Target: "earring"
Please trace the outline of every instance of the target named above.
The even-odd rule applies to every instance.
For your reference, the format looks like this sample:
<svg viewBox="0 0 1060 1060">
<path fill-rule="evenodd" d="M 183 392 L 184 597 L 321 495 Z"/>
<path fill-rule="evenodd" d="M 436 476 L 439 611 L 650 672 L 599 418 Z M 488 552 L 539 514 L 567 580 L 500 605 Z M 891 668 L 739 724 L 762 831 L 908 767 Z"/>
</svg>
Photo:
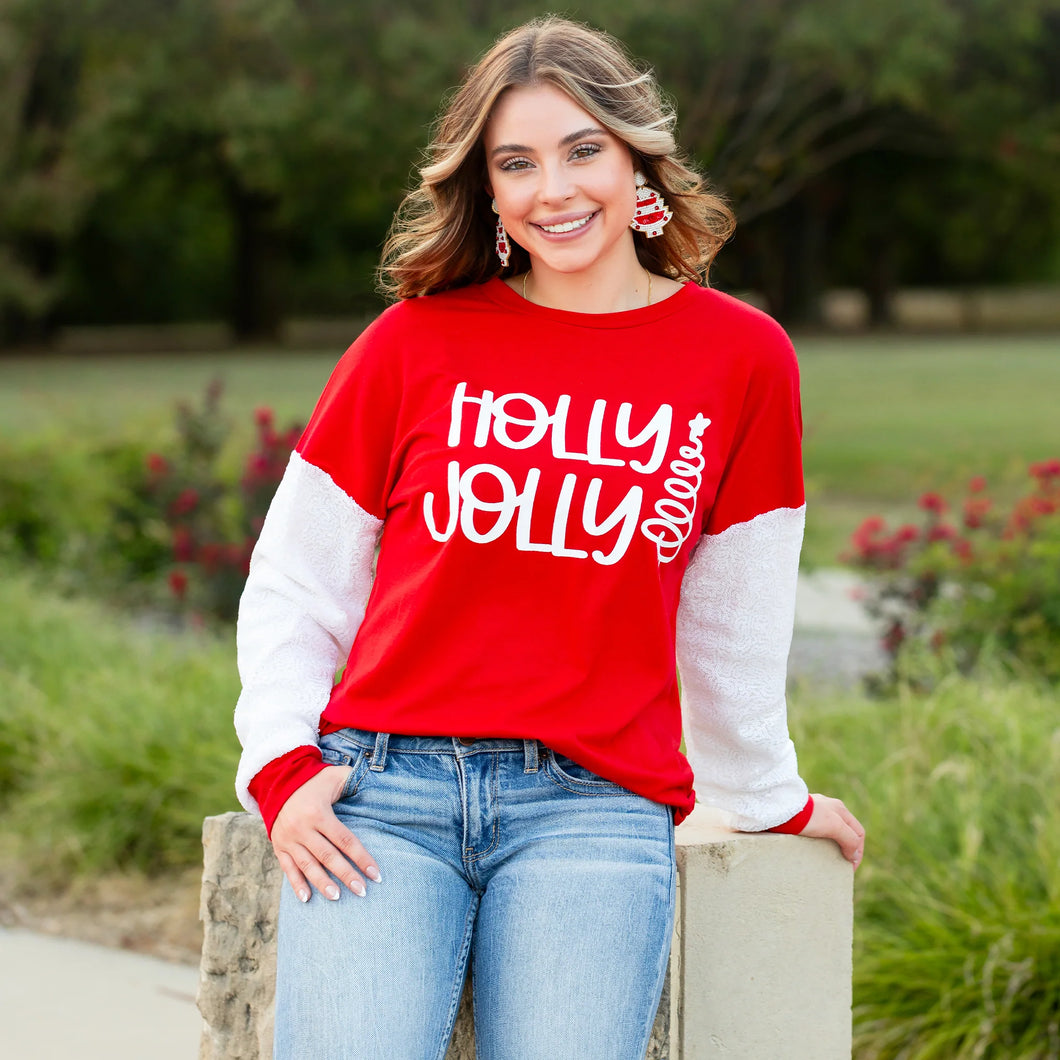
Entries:
<svg viewBox="0 0 1060 1060">
<path fill-rule="evenodd" d="M 636 210 L 629 226 L 635 231 L 643 233 L 648 238 L 653 238 L 662 234 L 663 227 L 670 221 L 673 215 L 660 193 L 646 186 L 646 177 L 638 170 L 634 176 L 636 187 Z"/>
<path fill-rule="evenodd" d="M 492 202 L 492 210 L 499 215 L 496 226 L 496 252 L 500 260 L 502 267 L 507 267 L 510 258 L 511 248 L 507 233 L 504 227 L 503 222 L 500 218 L 495 199 Z"/>
</svg>

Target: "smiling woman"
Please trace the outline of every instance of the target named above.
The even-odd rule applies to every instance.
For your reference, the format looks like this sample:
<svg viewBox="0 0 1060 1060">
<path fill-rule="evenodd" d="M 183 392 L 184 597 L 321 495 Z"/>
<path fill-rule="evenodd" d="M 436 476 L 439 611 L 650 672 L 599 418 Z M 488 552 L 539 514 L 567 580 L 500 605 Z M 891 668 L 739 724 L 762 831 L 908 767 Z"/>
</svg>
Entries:
<svg viewBox="0 0 1060 1060">
<path fill-rule="evenodd" d="M 798 372 L 790 342 L 773 320 L 702 285 L 708 264 L 733 227 L 730 211 L 680 158 L 657 86 L 608 36 L 549 17 L 513 30 L 477 64 L 446 109 L 419 186 L 408 196 L 383 256 L 383 282 L 399 299 L 349 349 L 332 375 L 276 494 L 252 560 L 237 633 L 243 689 L 235 716 L 244 751 L 236 783 L 245 806 L 262 812 L 286 879 L 279 922 L 275 1057 L 441 1058 L 470 965 L 479 1060 L 576 1056 L 586 1060 L 643 1060 L 662 987 L 672 930 L 675 890 L 674 828 L 702 798 L 727 814 L 733 828 L 832 838 L 855 867 L 862 857 L 864 829 L 839 800 L 807 793 L 788 734 L 784 690 L 803 517 Z"/>
</svg>

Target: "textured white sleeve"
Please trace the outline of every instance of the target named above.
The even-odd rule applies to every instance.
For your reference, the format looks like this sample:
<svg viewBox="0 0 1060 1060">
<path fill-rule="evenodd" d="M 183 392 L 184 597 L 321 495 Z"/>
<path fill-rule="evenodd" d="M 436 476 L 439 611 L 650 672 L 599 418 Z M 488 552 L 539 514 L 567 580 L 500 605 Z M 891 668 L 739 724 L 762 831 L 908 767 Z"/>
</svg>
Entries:
<svg viewBox="0 0 1060 1060">
<path fill-rule="evenodd" d="M 726 811 L 734 828 L 747 831 L 762 831 L 788 820 L 804 807 L 808 792 L 798 772 L 795 750 L 788 734 L 785 693 L 787 661 L 792 636 L 798 565 L 806 508 L 778 509 L 700 539 L 683 579 L 677 622 L 677 656 L 681 680 L 685 743 L 699 798 Z"/>
<path fill-rule="evenodd" d="M 372 580 L 372 564 L 382 521 L 359 507 L 327 474 L 294 452 L 272 502 L 252 557 L 248 579 L 240 602 L 236 638 L 242 690 L 235 711 L 235 727 L 243 748 L 236 781 L 238 798 L 249 811 L 259 810 L 247 786 L 264 765 L 299 746 L 317 743 L 319 718 L 328 701 L 338 666 L 346 659 L 365 611 Z"/>
</svg>

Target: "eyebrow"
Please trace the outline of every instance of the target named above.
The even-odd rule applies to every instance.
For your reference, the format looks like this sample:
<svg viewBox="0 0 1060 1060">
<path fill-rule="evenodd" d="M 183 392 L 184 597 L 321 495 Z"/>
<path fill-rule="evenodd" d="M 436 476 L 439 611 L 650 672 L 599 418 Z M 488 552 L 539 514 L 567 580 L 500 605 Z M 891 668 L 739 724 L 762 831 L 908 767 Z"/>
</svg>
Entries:
<svg viewBox="0 0 1060 1060">
<path fill-rule="evenodd" d="M 598 127 L 588 127 L 568 134 L 559 141 L 559 147 L 568 146 L 585 137 L 597 135 L 606 135 L 606 130 Z M 492 150 L 491 157 L 506 153 L 532 153 L 533 149 L 525 145 L 517 144 L 506 144 L 498 146 Z"/>
</svg>

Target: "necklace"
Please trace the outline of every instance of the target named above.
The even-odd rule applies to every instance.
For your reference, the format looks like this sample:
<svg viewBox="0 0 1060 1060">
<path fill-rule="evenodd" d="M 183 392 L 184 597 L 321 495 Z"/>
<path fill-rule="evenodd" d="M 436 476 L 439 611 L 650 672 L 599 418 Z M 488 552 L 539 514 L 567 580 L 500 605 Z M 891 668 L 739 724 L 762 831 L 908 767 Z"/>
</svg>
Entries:
<svg viewBox="0 0 1060 1060">
<path fill-rule="evenodd" d="M 647 277 L 648 283 L 647 300 L 646 305 L 649 306 L 652 304 L 652 275 L 649 270 L 645 269 L 645 273 Z M 526 291 L 527 281 L 530 272 L 529 270 L 523 274 L 521 288 L 522 296 L 524 300 L 528 300 Z"/>
</svg>

